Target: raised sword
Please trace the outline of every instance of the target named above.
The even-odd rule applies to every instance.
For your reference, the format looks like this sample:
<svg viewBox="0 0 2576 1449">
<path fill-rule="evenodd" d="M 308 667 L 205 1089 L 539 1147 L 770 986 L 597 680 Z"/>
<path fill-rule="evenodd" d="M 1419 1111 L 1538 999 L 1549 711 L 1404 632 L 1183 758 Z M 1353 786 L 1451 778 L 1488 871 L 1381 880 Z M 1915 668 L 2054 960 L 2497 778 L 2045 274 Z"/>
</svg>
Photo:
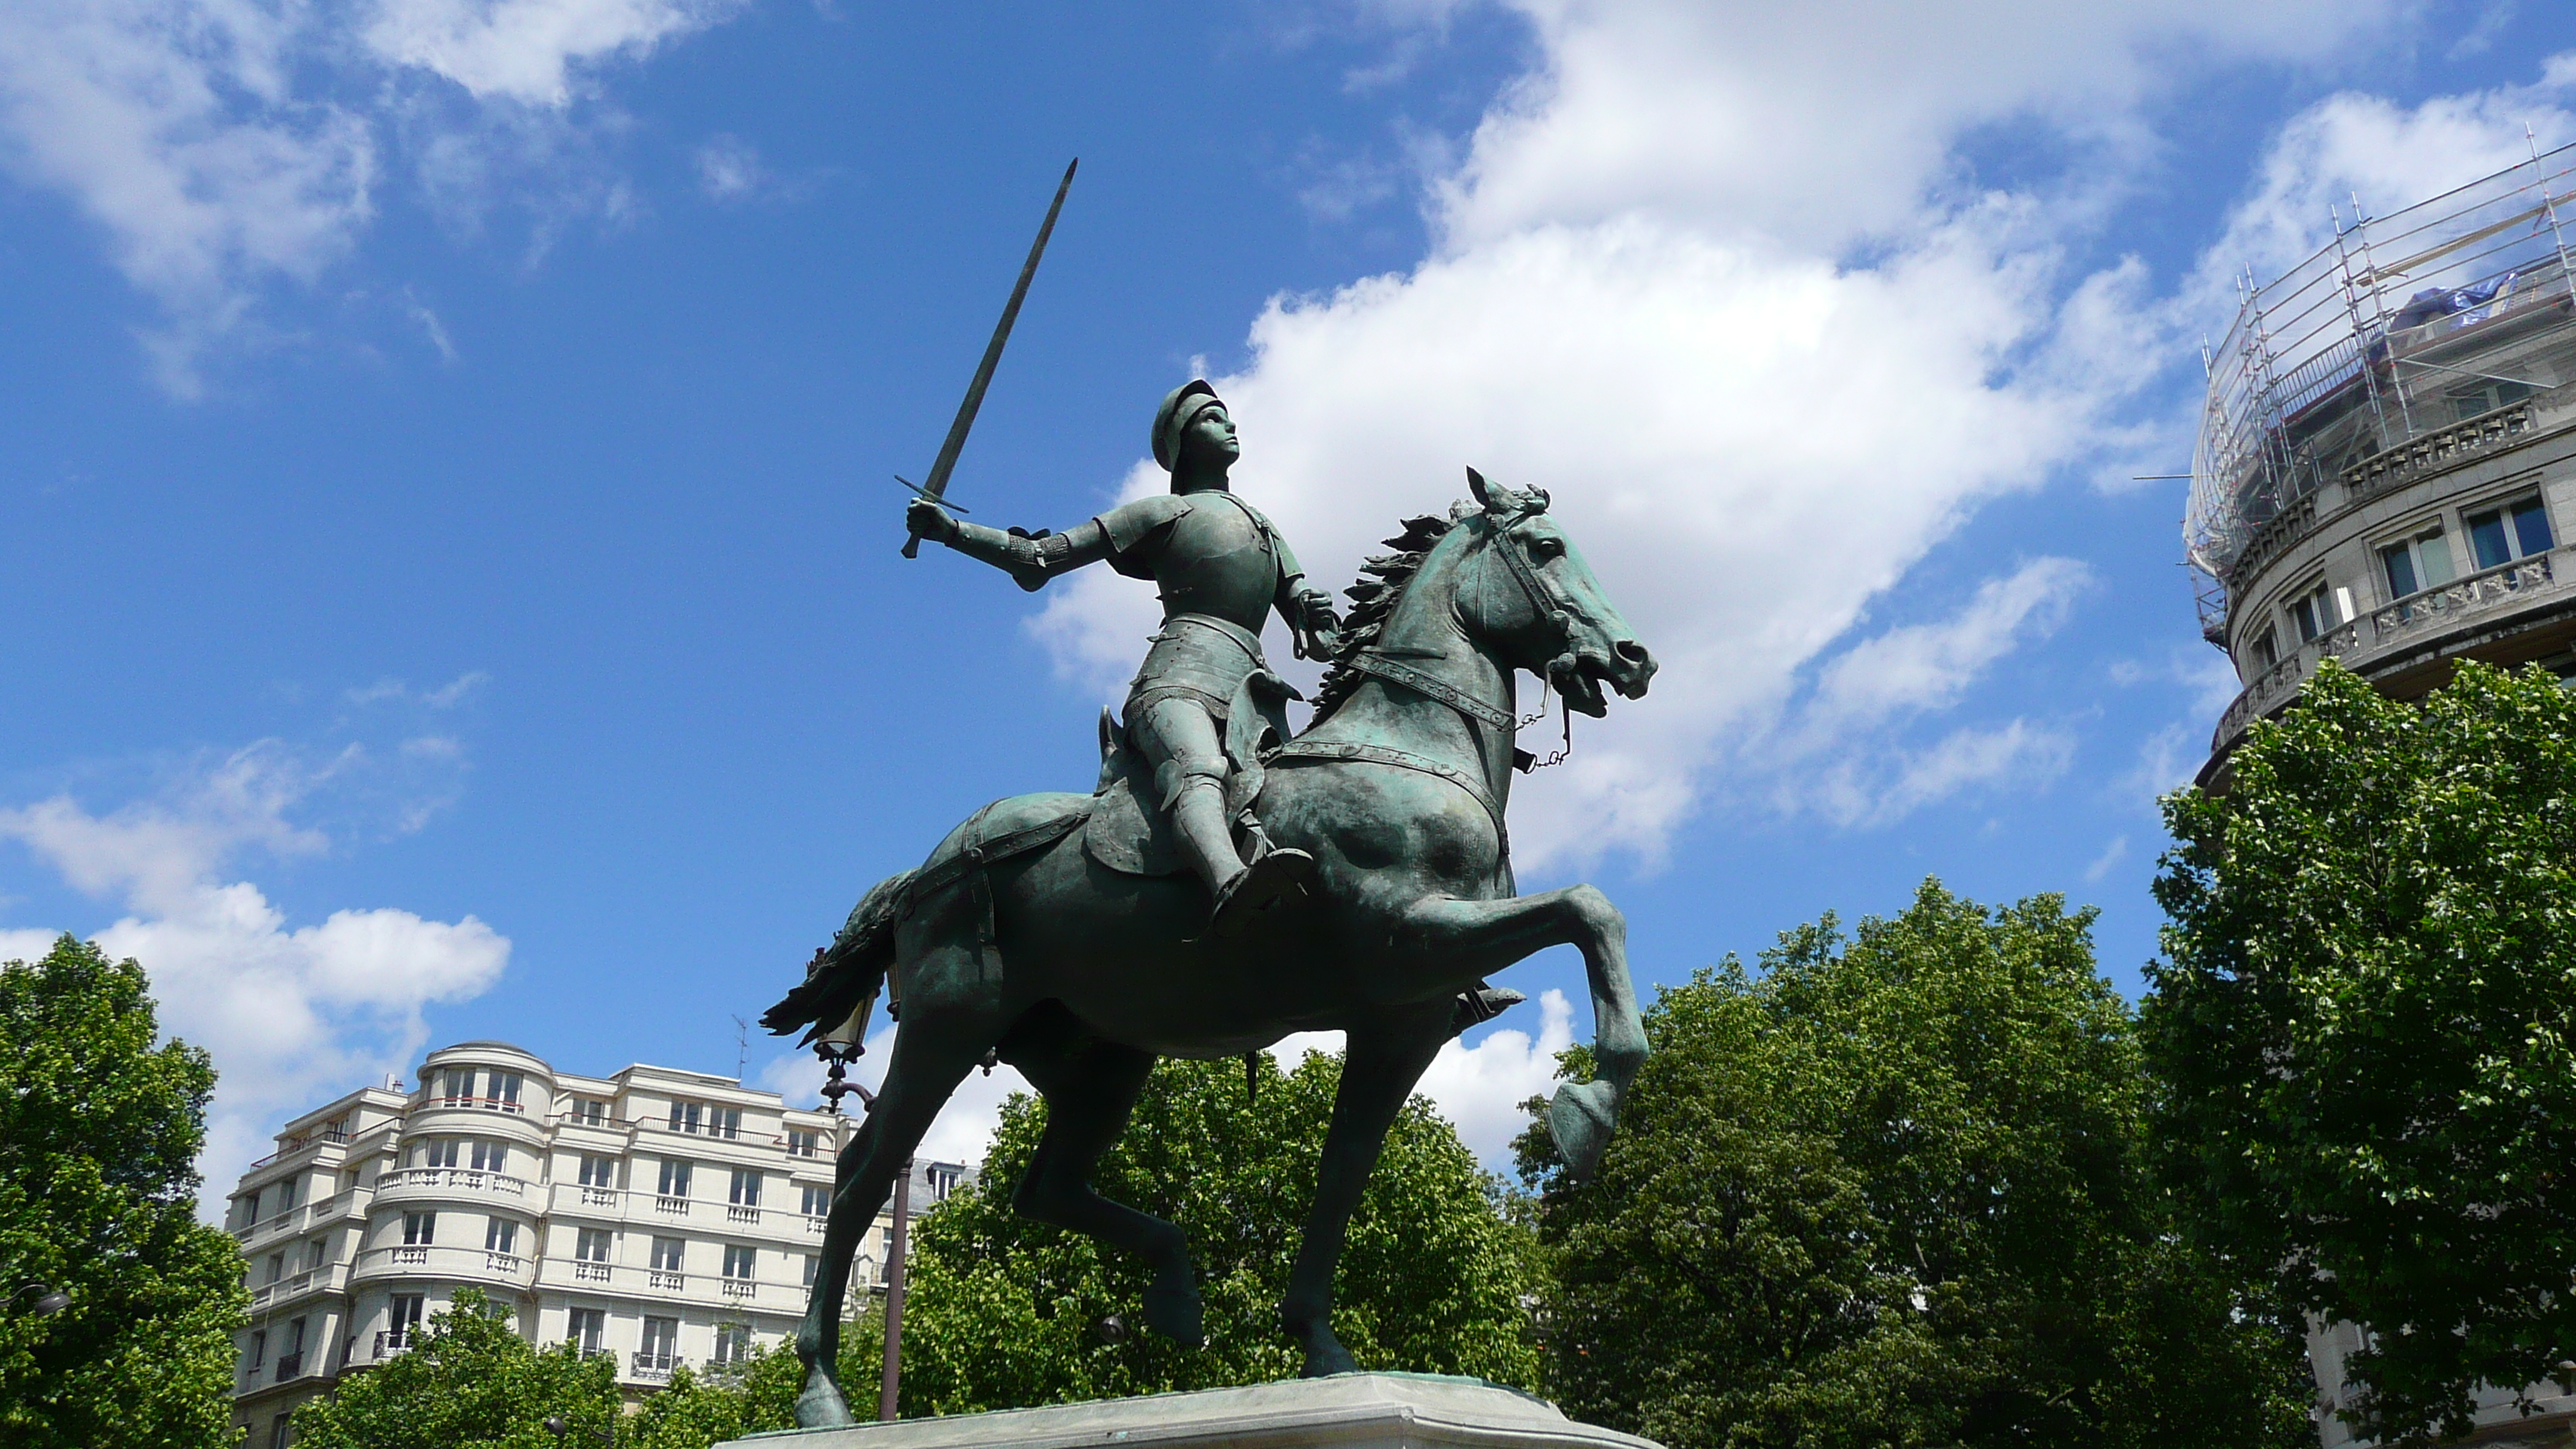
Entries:
<svg viewBox="0 0 2576 1449">
<path fill-rule="evenodd" d="M 1040 261 L 1079 164 L 1077 157 L 1069 164 L 968 389 L 926 480 L 918 486 L 897 478 L 924 500 L 940 503 L 953 470 Z M 901 552 L 907 559 L 918 557 L 919 534 L 910 534 Z"/>
</svg>

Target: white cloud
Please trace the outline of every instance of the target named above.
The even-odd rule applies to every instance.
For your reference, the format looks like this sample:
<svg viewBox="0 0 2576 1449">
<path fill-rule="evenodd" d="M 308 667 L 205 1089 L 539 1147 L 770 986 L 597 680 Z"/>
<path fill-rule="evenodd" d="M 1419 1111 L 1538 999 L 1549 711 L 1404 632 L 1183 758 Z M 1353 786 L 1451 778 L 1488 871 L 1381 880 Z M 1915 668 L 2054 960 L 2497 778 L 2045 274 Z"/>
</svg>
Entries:
<svg viewBox="0 0 2576 1449">
<path fill-rule="evenodd" d="M 695 156 L 701 190 L 713 201 L 733 201 L 746 199 L 771 186 L 772 180 L 755 147 L 738 137 L 719 134 L 701 145 Z"/>
<path fill-rule="evenodd" d="M 0 962 L 21 961 L 32 962 L 42 959 L 53 947 L 59 933 L 38 929 L 0 929 Z"/>
<path fill-rule="evenodd" d="M 1856 827 L 1885 825 L 1924 807 L 1977 789 L 2039 790 L 2061 777 L 2072 762 L 2076 741 L 2069 731 L 2019 718 L 1997 727 L 1960 727 L 1924 749 L 1852 749 L 1801 788 L 1783 785 L 1783 801 L 1813 808 L 1838 825 Z"/>
<path fill-rule="evenodd" d="M 1758 11 L 1667 3 L 1527 3 L 1539 61 L 1491 107 L 1464 158 L 1433 187 L 1434 252 L 1415 267 L 1316 296 L 1280 297 L 1251 326 L 1249 365 L 1219 383 L 1244 431 L 1243 488 L 1277 518 L 1317 577 L 1339 580 L 1399 515 L 1444 505 L 1469 463 L 1506 482 L 1540 484 L 1662 666 L 1651 696 L 1577 728 L 1574 760 L 1516 785 L 1515 845 L 1532 870 L 1624 849 L 1651 861 L 1709 792 L 1778 765 L 1778 749 L 1747 754 L 1728 742 L 1780 716 L 1801 672 L 1980 504 L 2152 440 L 2117 415 L 2174 348 L 2136 262 L 2074 275 L 2064 254 L 2151 145 L 2135 103 L 2194 66 L 2243 57 L 2313 59 L 2386 21 L 2389 5 L 2112 3 L 2075 9 L 2022 0 L 1933 9 L 1881 0 Z M 1878 802 L 1839 811 L 1856 822 L 1976 784 L 2063 770 L 2073 741 L 2062 729 L 2019 720 L 1951 734 L 1867 781 Z M 1132 668 L 1154 604 L 1124 580 L 1084 577 L 1059 591 L 1033 625 L 1069 674 L 1106 689 Z M 2034 123 L 2082 159 L 2047 190 L 1982 194 L 1965 187 L 1958 146 L 1975 127 Z M 1957 638 L 1904 685 L 1952 698 L 1984 648 L 2061 608 L 2076 566 L 2056 562 L 2017 583 L 2042 597 L 2012 626 Z M 1830 686 L 1857 709 L 1879 688 L 1856 663 Z M 1129 491 L 1161 486 L 1140 468 Z"/>
<path fill-rule="evenodd" d="M 2128 836 L 2122 835 L 2112 839 L 2101 853 L 2083 872 L 2084 879 L 2089 882 L 2099 882 L 2114 868 L 2126 858 L 2128 847 Z"/>
<path fill-rule="evenodd" d="M 2072 559 L 2048 557 L 2031 561 L 2009 576 L 1985 580 L 1971 603 L 1950 619 L 1892 629 L 1852 647 L 1823 667 L 1812 712 L 1839 727 L 1875 723 L 1901 711 L 1945 708 L 1955 703 L 1984 670 L 2011 651 L 2027 632 L 2045 637 L 2062 623 L 2076 596 L 2093 582 L 2091 569 Z"/>
<path fill-rule="evenodd" d="M 664 42 L 730 19 L 748 0 L 377 0 L 357 33 L 366 47 L 387 62 L 428 71 L 456 84 L 478 99 L 504 99 L 530 105 L 562 107 L 575 97 L 578 70 L 615 59 L 640 60 Z"/>
<path fill-rule="evenodd" d="M 1536 1037 L 1516 1027 L 1494 1026 L 1472 1047 L 1455 1038 L 1444 1044 L 1416 1088 L 1458 1129 L 1462 1140 L 1488 1170 L 1506 1171 L 1511 1167 L 1510 1142 L 1529 1125 L 1521 1103 L 1552 1091 L 1556 1078 L 1555 1057 L 1573 1044 L 1573 1008 L 1563 991 L 1548 989 L 1536 1001 L 1541 1014 Z M 1335 1055 L 1345 1050 L 1344 1032 L 1295 1033 L 1267 1049 L 1284 1069 L 1292 1069 L 1309 1051 Z"/>
<path fill-rule="evenodd" d="M 368 759 L 354 746 L 315 766 L 270 741 L 189 772 L 158 795 L 100 816 L 66 795 L 0 811 L 0 837 L 18 841 L 85 894 L 118 899 L 128 913 L 91 936 L 110 956 L 141 961 L 149 976 L 164 1032 L 210 1050 L 220 1076 L 200 1163 L 208 1200 L 217 1202 L 246 1163 L 264 1153 L 277 1121 L 407 1065 L 426 1042 L 426 1007 L 473 997 L 495 982 L 509 959 L 509 940 L 471 914 L 450 924 L 391 908 L 335 911 L 319 923 L 297 927 L 251 882 L 228 878 L 234 858 L 254 850 L 282 859 L 329 849 L 329 837 L 288 817 L 310 795 L 341 787 Z M 49 932 L 0 932 L 4 953 Z"/>
<path fill-rule="evenodd" d="M 555 196 L 535 206 L 541 220 L 573 211 L 615 218 L 632 204 L 623 185 L 563 159 L 581 150 L 563 135 L 586 77 L 737 14 L 748 0 L 380 0 L 348 6 L 293 0 L 14 0 L 0 7 L 0 166 L 25 185 L 66 194 L 105 234 L 111 257 L 129 283 L 158 306 L 163 321 L 141 337 L 158 382 L 175 397 L 200 396 L 211 352 L 276 342 L 257 322 L 257 300 L 272 284 L 307 285 L 352 253 L 374 217 L 388 149 L 404 150 L 441 214 L 472 221 L 504 177 L 533 172 Z M 452 85 L 481 106 L 461 120 L 421 101 L 414 80 Z M 438 318 L 414 299 L 405 310 L 445 359 L 453 356 Z"/>
<path fill-rule="evenodd" d="M 970 1071 L 924 1137 L 916 1155 L 931 1160 L 980 1166 L 997 1130 L 1001 1103 L 1014 1092 L 1035 1094 L 1033 1088 L 1015 1068 L 998 1064 L 989 1075 L 980 1070 Z M 766 1063 L 756 1075 L 757 1084 L 780 1093 L 793 1105 L 818 1107 L 827 1073 L 810 1051 L 783 1053 Z M 865 1052 L 848 1072 L 848 1078 L 874 1093 L 881 1086 L 891 1059 L 895 1028 L 883 1025 L 866 1039 Z M 844 1098 L 845 1111 L 862 1111 L 858 1095 Z"/>
</svg>

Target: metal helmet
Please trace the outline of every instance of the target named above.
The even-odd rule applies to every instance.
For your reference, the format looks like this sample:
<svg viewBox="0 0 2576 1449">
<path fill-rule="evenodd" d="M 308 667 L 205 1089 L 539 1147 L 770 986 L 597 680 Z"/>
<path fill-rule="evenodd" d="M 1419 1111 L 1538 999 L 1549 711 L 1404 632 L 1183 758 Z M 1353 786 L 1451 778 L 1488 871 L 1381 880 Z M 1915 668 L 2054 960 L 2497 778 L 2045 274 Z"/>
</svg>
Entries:
<svg viewBox="0 0 2576 1449">
<path fill-rule="evenodd" d="M 1154 460 L 1167 472 L 1175 469 L 1181 436 L 1201 412 L 1210 407 L 1223 407 L 1222 401 L 1205 379 L 1197 379 L 1173 390 L 1161 403 L 1154 421 L 1151 443 Z"/>
</svg>

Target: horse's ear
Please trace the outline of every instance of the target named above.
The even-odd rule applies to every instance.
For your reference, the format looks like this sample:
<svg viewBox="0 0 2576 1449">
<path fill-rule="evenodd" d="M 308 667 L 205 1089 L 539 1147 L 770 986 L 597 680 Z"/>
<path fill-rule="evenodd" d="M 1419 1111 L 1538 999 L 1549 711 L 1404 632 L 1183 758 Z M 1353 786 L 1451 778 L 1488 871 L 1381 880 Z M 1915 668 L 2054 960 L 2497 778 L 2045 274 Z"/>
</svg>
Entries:
<svg viewBox="0 0 2576 1449">
<path fill-rule="evenodd" d="M 1552 500 L 1546 489 L 1533 485 L 1525 491 L 1524 497 L 1529 500 L 1529 511 L 1534 514 L 1546 512 Z"/>
<path fill-rule="evenodd" d="M 1466 470 L 1471 491 L 1479 504 L 1489 513 L 1500 511 L 1497 493 L 1478 470 L 1470 466 Z"/>
</svg>

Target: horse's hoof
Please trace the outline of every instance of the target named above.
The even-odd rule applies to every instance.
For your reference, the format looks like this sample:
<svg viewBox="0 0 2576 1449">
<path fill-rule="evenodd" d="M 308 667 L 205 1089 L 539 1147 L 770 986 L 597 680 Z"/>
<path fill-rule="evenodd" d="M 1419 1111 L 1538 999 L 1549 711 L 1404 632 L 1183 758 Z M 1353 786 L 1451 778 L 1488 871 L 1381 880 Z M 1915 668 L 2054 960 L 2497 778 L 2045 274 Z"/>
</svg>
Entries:
<svg viewBox="0 0 2576 1449">
<path fill-rule="evenodd" d="M 1305 894 L 1316 875 L 1316 861 L 1310 853 L 1294 848 L 1278 848 L 1254 861 L 1218 895 L 1211 918 L 1211 933 L 1219 939 L 1239 938 L 1259 920 L 1268 920 L 1275 906 Z"/>
<path fill-rule="evenodd" d="M 845 1427 L 855 1422 L 845 1398 L 831 1378 L 817 1370 L 810 1373 L 804 1388 L 794 1405 L 795 1422 L 799 1428 Z"/>
<path fill-rule="evenodd" d="M 1328 1338 L 1324 1344 L 1308 1347 L 1300 1378 L 1319 1378 L 1360 1371 L 1356 1361 L 1338 1341 Z"/>
<path fill-rule="evenodd" d="M 1170 1287 L 1155 1285 L 1147 1289 L 1143 1303 L 1146 1325 L 1159 1334 L 1193 1350 L 1204 1346 L 1203 1320 L 1204 1312 L 1202 1300 L 1194 1286 Z"/>
<path fill-rule="evenodd" d="M 1570 1179 L 1577 1183 L 1589 1181 L 1600 1165 L 1612 1131 L 1616 1104 L 1615 1091 L 1608 1082 L 1566 1083 L 1556 1091 L 1549 1106 L 1547 1118 L 1550 1133 Z"/>
</svg>

